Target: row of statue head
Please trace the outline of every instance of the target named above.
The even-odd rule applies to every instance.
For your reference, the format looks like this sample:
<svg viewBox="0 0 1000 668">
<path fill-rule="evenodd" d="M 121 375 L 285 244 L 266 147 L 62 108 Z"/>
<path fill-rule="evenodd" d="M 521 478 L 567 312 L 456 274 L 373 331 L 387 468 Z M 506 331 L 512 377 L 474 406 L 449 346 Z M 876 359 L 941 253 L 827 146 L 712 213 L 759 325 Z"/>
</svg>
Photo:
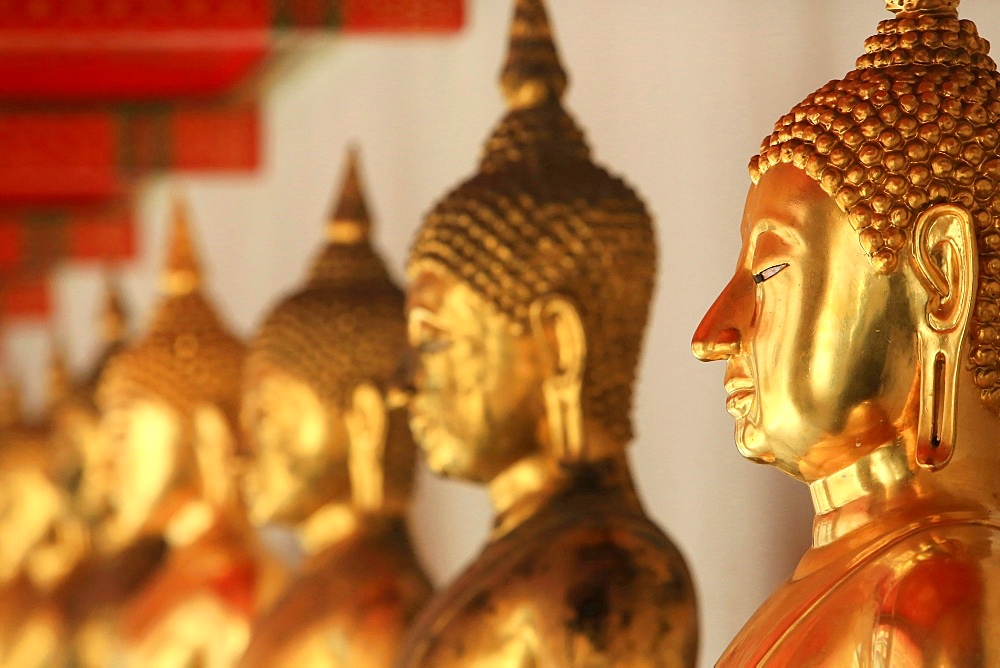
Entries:
<svg viewBox="0 0 1000 668">
<path fill-rule="evenodd" d="M 144 337 L 108 362 L 97 391 L 115 455 L 112 507 L 119 536 L 156 533 L 179 551 L 221 524 L 230 544 L 252 553 L 233 472 L 243 470 L 250 516 L 296 527 L 311 554 L 307 568 L 255 631 L 249 665 L 270 665 L 351 644 L 330 613 L 304 604 L 322 590 L 327 601 L 363 599 L 352 619 L 386 619 L 378 601 L 407 599 L 390 630 L 367 639 L 370 658 L 398 639 L 430 592 L 400 520 L 412 485 L 413 444 L 399 405 L 408 393 L 411 430 L 433 471 L 489 485 L 497 512 L 495 530 L 479 557 L 417 617 L 399 660 L 404 665 L 639 663 L 693 664 L 697 639 L 692 582 L 678 551 L 643 513 L 623 453 L 631 437 L 632 388 L 653 288 L 655 244 L 652 222 L 636 192 L 597 164 L 562 100 L 567 83 L 541 0 L 516 0 L 509 55 L 500 80 L 509 108 L 489 139 L 477 173 L 444 197 L 424 220 L 411 250 L 405 301 L 370 245 L 370 227 L 353 159 L 327 237 L 304 286 L 272 309 L 247 349 L 224 327 L 206 297 L 182 216 L 175 230 L 161 302 Z M 700 358 L 727 360 L 726 384 L 740 452 L 810 483 L 817 512 L 813 545 L 790 582 L 762 607 L 722 658 L 723 665 L 797 665 L 807 656 L 839 661 L 980 665 L 998 657 L 988 603 L 994 588 L 997 459 L 989 442 L 998 422 L 997 316 L 1000 237 L 995 202 L 1000 151 L 998 74 L 973 23 L 957 19 L 958 0 L 886 0 L 896 17 L 881 24 L 854 72 L 821 88 L 778 122 L 751 164 L 752 185 L 742 226 L 744 245 L 736 273 L 695 334 L 694 351 Z M 378 595 L 351 598 L 361 574 L 326 548 L 371 526 L 388 527 L 392 541 L 368 535 L 351 555 L 381 567 Z M 321 643 L 289 641 L 312 614 L 332 625 Z M 411 389 L 394 376 L 407 335 L 413 351 Z M 334 563 L 353 578 L 323 579 Z M 147 621 L 158 597 L 138 606 Z"/>
<path fill-rule="evenodd" d="M 246 520 L 287 526 L 299 532 L 304 551 L 319 562 L 303 569 L 336 574 L 345 543 L 354 538 L 353 562 L 337 579 L 352 592 L 307 592 L 311 602 L 342 599 L 349 603 L 317 607 L 345 632 L 358 610 L 374 618 L 337 658 L 344 664 L 388 665 L 406 625 L 430 593 L 430 585 L 413 554 L 402 518 L 413 481 L 414 449 L 400 404 L 389 399 L 405 341 L 404 298 L 370 243 L 370 224 L 352 151 L 338 204 L 326 228 L 326 241 L 302 289 L 285 298 L 269 313 L 248 346 L 229 331 L 206 292 L 184 205 L 176 203 L 159 299 L 143 336 L 126 344 L 123 308 L 114 291 L 102 313 L 105 346 L 92 373 L 74 383 L 58 350 L 53 355 L 46 422 L 36 428 L 22 425 L 16 392 L 4 386 L 0 497 L 4 529 L 0 534 L 0 582 L 19 585 L 24 574 L 61 606 L 74 635 L 72 660 L 91 667 L 123 660 L 133 666 L 166 659 L 168 666 L 211 656 L 233 666 L 247 644 L 250 620 L 279 593 L 280 570 L 262 552 Z M 61 665 L 63 657 L 50 607 L 32 598 L 19 607 L 10 587 L 3 593 L 13 615 L 0 621 L 0 660 L 26 665 Z M 32 635 L 17 613 L 40 609 L 41 636 L 52 640 L 27 653 L 10 639 Z M 265 648 L 247 654 L 247 665 L 275 665 L 266 642 L 285 639 L 262 632 Z M 299 652 L 281 665 L 300 665 L 317 657 Z M 79 543 L 69 544 L 63 524 L 75 528 Z M 389 600 L 359 596 L 374 586 Z M 321 619 L 300 619 L 305 630 L 313 629 Z M 184 623 L 188 612 L 207 624 Z"/>
<path fill-rule="evenodd" d="M 71 382 L 61 351 L 55 350 L 47 378 L 48 401 L 45 423 L 30 423 L 22 409 L 19 385 L 9 375 L 0 372 L 0 559 L 0 598 L 4 612 L 0 616 L 0 664 L 24 666 L 64 665 L 69 659 L 65 643 L 57 642 L 55 630 L 61 626 L 60 611 L 50 605 L 94 543 L 91 530 L 101 525 L 106 514 L 105 504 L 107 483 L 101 461 L 96 407 L 93 402 L 92 391 L 101 363 L 78 385 Z M 124 316 L 116 293 L 111 290 L 102 315 L 104 350 L 102 358 L 114 352 L 124 337 Z"/>
<path fill-rule="evenodd" d="M 158 599 L 173 584 L 171 563 L 224 526 L 239 550 L 252 549 L 240 519 L 245 511 L 256 524 L 285 524 L 300 533 L 307 563 L 278 604 L 259 618 L 245 665 L 301 665 L 339 639 L 344 665 L 388 665 L 431 590 L 401 523 L 412 485 L 415 448 L 402 403 L 409 403 L 409 423 L 433 471 L 490 485 L 498 515 L 491 540 L 466 576 L 440 595 L 416 627 L 401 659 L 404 665 L 460 665 L 477 657 L 564 661 L 612 658 L 620 662 L 661 653 L 686 666 L 693 661 L 697 637 L 691 580 L 678 551 L 644 514 L 633 487 L 623 450 L 631 438 L 632 388 L 652 292 L 656 257 L 652 221 L 632 188 L 593 162 L 582 132 L 561 103 L 566 84 L 544 8 L 537 0 L 515 2 L 509 55 L 500 80 L 509 108 L 488 142 L 479 171 L 436 205 L 417 234 L 408 267 L 408 298 L 393 282 L 370 242 L 371 228 L 353 153 L 323 246 L 303 286 L 272 308 L 246 347 L 224 325 L 206 294 L 183 208 L 177 207 L 160 298 L 144 335 L 107 359 L 94 392 L 100 410 L 105 455 L 84 459 L 83 470 L 103 459 L 110 512 L 92 512 L 112 554 L 145 539 L 162 539 L 167 553 L 144 549 L 148 583 L 121 593 L 126 641 L 132 660 L 152 659 L 171 615 L 184 601 Z M 603 596 L 620 601 L 615 622 L 576 623 Z M 553 619 L 551 627 L 532 641 L 516 620 L 527 611 Z M 222 623 L 191 630 L 185 644 L 192 647 L 224 634 Z M 397 373 L 410 335 L 412 378 Z M 551 568 L 569 551 L 582 556 L 561 574 Z M 290 624 L 298 629 L 322 628 L 322 637 L 287 632 Z M 343 538 L 363 535 L 349 551 Z M 237 494 L 237 471 L 247 493 Z"/>
</svg>

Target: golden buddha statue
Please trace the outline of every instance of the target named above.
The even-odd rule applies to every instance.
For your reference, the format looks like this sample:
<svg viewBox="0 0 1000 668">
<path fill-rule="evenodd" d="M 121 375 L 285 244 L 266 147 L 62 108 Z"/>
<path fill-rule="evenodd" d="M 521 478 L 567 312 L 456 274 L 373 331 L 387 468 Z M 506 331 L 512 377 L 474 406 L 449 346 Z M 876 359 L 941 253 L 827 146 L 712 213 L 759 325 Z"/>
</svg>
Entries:
<svg viewBox="0 0 1000 668">
<path fill-rule="evenodd" d="M 242 665 L 252 668 L 315 666 L 392 666 L 407 628 L 431 595 L 432 587 L 414 553 L 405 520 L 412 484 L 415 450 L 404 412 L 389 402 L 390 384 L 407 348 L 403 293 L 393 282 L 370 242 L 371 227 L 352 151 L 338 204 L 326 228 L 326 245 L 313 264 L 306 285 L 280 302 L 265 319 L 251 344 L 246 369 L 242 415 L 253 457 L 245 479 L 252 522 L 293 529 L 306 556 L 304 566 L 274 606 L 257 620 Z"/>
<path fill-rule="evenodd" d="M 744 457 L 774 466 L 809 485 L 816 513 L 812 545 L 790 578 L 753 616 L 719 661 L 720 666 L 1000 666 L 1000 613 L 992 605 L 1000 596 L 1000 508 L 1000 454 L 996 449 L 1000 404 L 997 321 L 1000 317 L 1000 75 L 973 23 L 958 18 L 958 0 L 888 0 L 894 18 L 882 22 L 853 72 L 821 88 L 779 121 L 750 166 L 752 181 L 742 225 L 743 248 L 734 276 L 697 329 L 692 348 L 702 360 L 726 360 L 727 409 L 736 419 L 736 441 Z"/>
<path fill-rule="evenodd" d="M 693 666 L 698 646 L 694 588 L 680 552 L 645 514 L 633 485 L 625 449 L 632 436 L 630 413 L 633 383 L 654 284 L 655 242 L 651 219 L 633 189 L 592 162 L 583 134 L 561 103 L 566 82 L 541 0 L 516 1 L 509 55 L 501 79 L 509 110 L 488 141 L 478 173 L 450 193 L 428 215 L 417 236 L 409 263 L 408 321 L 410 341 L 416 352 L 415 394 L 411 401 L 411 426 L 430 467 L 439 474 L 488 485 L 497 517 L 487 545 L 467 570 L 434 599 L 411 630 L 402 666 Z"/>
<path fill-rule="evenodd" d="M 100 413 L 96 404 L 95 394 L 98 380 L 109 360 L 126 347 L 127 331 L 127 316 L 122 297 L 117 285 L 109 279 L 106 284 L 104 299 L 98 314 L 101 346 L 97 359 L 81 381 L 74 379 L 67 367 L 64 353 L 58 347 L 54 349 L 49 371 L 49 391 L 47 416 L 56 450 L 62 460 L 64 483 L 71 493 L 76 513 L 85 521 L 95 542 L 102 545 L 107 541 L 108 499 L 110 468 L 107 449 L 100 427 Z"/>
<path fill-rule="evenodd" d="M 15 403 L 3 407 L 4 426 L 0 433 L 0 665 L 26 668 L 64 665 L 67 661 L 67 628 L 58 599 L 58 590 L 83 555 L 86 548 L 86 533 L 71 511 L 68 498 L 60 486 L 59 464 L 47 430 L 39 426 L 28 426 L 15 418 L 19 410 Z M 9 388 L 4 403 L 13 399 L 14 388 Z"/>
<path fill-rule="evenodd" d="M 115 544 L 113 518 L 110 507 L 111 465 L 108 439 L 101 429 L 101 416 L 96 401 L 96 391 L 99 379 L 109 360 L 125 348 L 128 330 L 126 310 L 117 284 L 109 278 L 98 317 L 101 347 L 95 361 L 81 380 L 70 375 L 63 352 L 56 347 L 50 362 L 47 419 L 55 455 L 58 460 L 57 477 L 68 496 L 71 514 L 87 535 L 87 548 L 79 561 L 56 590 L 55 599 L 67 628 L 70 664 L 84 668 L 103 668 L 113 661 L 117 639 L 116 616 L 120 607 L 161 563 L 166 549 L 160 536 L 150 535 L 124 546 Z"/>
<path fill-rule="evenodd" d="M 192 247 L 183 208 L 176 207 L 173 235 L 161 288 L 163 296 L 143 339 L 109 359 L 98 386 L 98 399 L 113 460 L 111 498 L 116 544 L 144 546 L 138 551 L 147 562 L 158 541 L 165 550 L 158 564 L 117 607 L 115 661 L 137 666 L 234 666 L 248 641 L 250 621 L 263 580 L 256 543 L 241 506 L 236 484 L 238 445 L 235 436 L 239 390 L 245 347 L 224 325 L 201 289 L 201 272 Z"/>
</svg>

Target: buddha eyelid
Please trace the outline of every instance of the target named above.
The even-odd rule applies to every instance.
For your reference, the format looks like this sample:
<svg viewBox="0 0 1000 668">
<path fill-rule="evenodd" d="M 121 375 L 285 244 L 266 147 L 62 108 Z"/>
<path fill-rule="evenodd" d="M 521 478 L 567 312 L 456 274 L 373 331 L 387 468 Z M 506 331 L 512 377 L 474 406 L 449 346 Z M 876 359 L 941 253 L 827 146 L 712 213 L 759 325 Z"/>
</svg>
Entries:
<svg viewBox="0 0 1000 668">
<path fill-rule="evenodd" d="M 758 285 L 763 283 L 779 273 L 789 266 L 788 263 L 781 263 L 769 267 L 758 273 L 753 276 L 754 283 Z"/>
<path fill-rule="evenodd" d="M 433 354 L 442 352 L 448 349 L 453 343 L 451 340 L 443 339 L 433 339 L 431 340 L 421 342 L 417 347 L 418 352 L 428 354 Z"/>
</svg>

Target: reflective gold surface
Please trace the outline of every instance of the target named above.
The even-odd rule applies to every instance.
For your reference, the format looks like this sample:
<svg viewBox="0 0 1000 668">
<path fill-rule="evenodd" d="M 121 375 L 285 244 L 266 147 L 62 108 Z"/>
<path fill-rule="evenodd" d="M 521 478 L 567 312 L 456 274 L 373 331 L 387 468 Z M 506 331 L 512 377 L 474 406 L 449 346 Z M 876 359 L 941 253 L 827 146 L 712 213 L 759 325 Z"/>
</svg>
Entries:
<svg viewBox="0 0 1000 668">
<path fill-rule="evenodd" d="M 403 295 L 369 241 L 371 225 L 361 190 L 356 156 L 351 152 L 339 200 L 327 226 L 327 242 L 302 289 L 284 299 L 267 316 L 251 344 L 243 393 L 242 418 L 251 451 L 245 486 L 254 523 L 284 526 L 296 532 L 307 562 L 275 604 L 254 624 L 252 638 L 241 665 L 264 668 L 282 666 L 392 666 L 406 628 L 431 594 L 431 586 L 414 553 L 404 517 L 412 485 L 415 448 L 403 415 L 385 399 L 406 347 Z"/>
<path fill-rule="evenodd" d="M 184 210 L 178 204 L 162 287 L 163 295 L 143 338 L 108 361 L 97 392 L 104 415 L 102 426 L 113 456 L 110 492 L 115 543 L 121 551 L 96 570 L 103 574 L 111 563 L 125 573 L 139 573 L 129 588 L 91 614 L 103 616 L 113 661 L 136 666 L 233 666 L 248 642 L 250 619 L 271 573 L 262 566 L 259 547 L 246 519 L 236 486 L 238 443 L 235 433 L 238 394 L 245 348 L 225 327 L 201 289 L 201 273 L 191 242 Z M 121 563 L 122 558 L 131 554 L 136 563 Z"/>
<path fill-rule="evenodd" d="M 68 497 L 60 486 L 59 465 L 45 429 L 29 427 L 18 422 L 5 425 L 0 432 L 0 665 L 29 668 L 61 665 L 69 658 L 66 654 L 68 627 L 59 599 L 59 588 L 82 557 L 87 546 L 85 531 L 72 513 Z"/>
<path fill-rule="evenodd" d="M 95 362 L 81 381 L 74 379 L 67 368 L 64 354 L 58 348 L 54 351 L 49 370 L 49 400 L 48 419 L 51 424 L 53 443 L 63 464 L 63 483 L 70 493 L 75 513 L 87 524 L 91 538 L 100 550 L 107 548 L 109 525 L 110 454 L 100 427 L 100 415 L 94 394 L 98 380 L 110 358 L 125 347 L 128 327 L 122 297 L 116 284 L 110 278 L 107 282 L 103 303 L 98 315 L 101 348 Z"/>
<path fill-rule="evenodd" d="M 644 513 L 632 483 L 624 448 L 632 436 L 631 395 L 655 274 L 655 245 L 651 222 L 642 202 L 628 186 L 592 162 L 581 132 L 561 104 L 567 80 L 557 57 L 544 7 L 538 0 L 516 1 L 509 55 L 500 80 L 510 109 L 487 143 L 479 172 L 444 198 L 426 218 L 414 245 L 409 265 L 408 322 L 416 363 L 410 423 L 430 467 L 441 474 L 489 485 L 496 515 L 493 534 L 471 566 L 432 601 L 411 631 L 401 666 L 445 666 L 694 665 L 697 637 L 693 586 L 680 553 Z"/>
<path fill-rule="evenodd" d="M 816 512 L 812 545 L 787 583 L 756 612 L 720 660 L 719 665 L 985 666 L 1000 663 L 1000 616 L 991 604 L 1000 594 L 998 499 L 1000 495 L 1000 463 L 994 443 L 998 427 L 997 306 L 1000 238 L 996 202 L 1000 106 L 996 68 L 971 21 L 958 21 L 956 0 L 887 2 L 898 17 L 882 23 L 854 72 L 825 86 L 778 122 L 750 167 L 753 179 L 741 228 L 743 246 L 736 272 L 695 333 L 692 349 L 701 360 L 726 360 L 727 408 L 736 420 L 736 440 L 742 454 L 809 483 Z"/>
</svg>

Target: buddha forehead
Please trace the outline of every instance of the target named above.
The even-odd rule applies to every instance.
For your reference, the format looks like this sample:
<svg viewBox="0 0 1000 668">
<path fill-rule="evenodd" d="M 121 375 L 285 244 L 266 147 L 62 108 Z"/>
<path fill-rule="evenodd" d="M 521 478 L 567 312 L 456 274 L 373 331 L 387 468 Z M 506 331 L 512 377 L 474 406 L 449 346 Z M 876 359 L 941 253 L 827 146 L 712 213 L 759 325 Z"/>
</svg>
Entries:
<svg viewBox="0 0 1000 668">
<path fill-rule="evenodd" d="M 741 224 L 741 234 L 745 239 L 756 233 L 779 230 L 793 230 L 807 226 L 816 226 L 825 222 L 845 226 L 853 232 L 847 214 L 841 210 L 835 199 L 823 190 L 821 186 L 804 171 L 790 164 L 782 164 L 769 171 L 750 187 Z"/>
<path fill-rule="evenodd" d="M 493 304 L 488 301 L 473 287 L 443 266 L 433 261 L 424 261 L 415 265 L 411 270 L 412 283 L 407 296 L 407 309 L 411 326 L 423 325 L 438 329 L 473 329 L 480 333 L 499 327 L 521 332 L 520 325 L 506 316 Z"/>
</svg>

